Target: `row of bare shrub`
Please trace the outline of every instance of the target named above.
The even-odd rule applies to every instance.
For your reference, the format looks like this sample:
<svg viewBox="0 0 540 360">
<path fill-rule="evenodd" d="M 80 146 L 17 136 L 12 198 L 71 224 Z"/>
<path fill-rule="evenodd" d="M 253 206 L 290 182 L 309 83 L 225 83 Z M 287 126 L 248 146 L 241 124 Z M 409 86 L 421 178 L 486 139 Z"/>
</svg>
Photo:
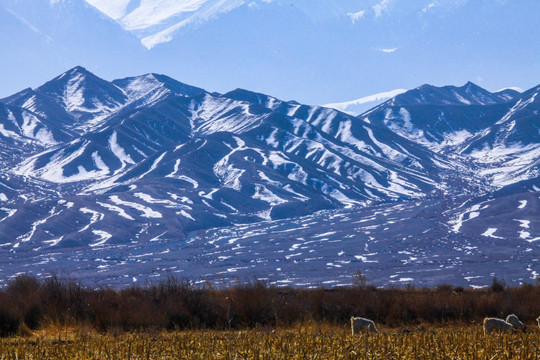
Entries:
<svg viewBox="0 0 540 360">
<path fill-rule="evenodd" d="M 95 289 L 83 286 L 72 280 L 53 277 L 41 280 L 28 276 L 18 276 L 0 291 L 0 337 L 15 333 L 21 324 L 31 329 L 50 324 L 91 326 L 101 331 L 113 329 L 127 330 L 161 328 L 176 329 L 210 328 L 219 329 L 265 326 L 285 326 L 304 321 L 316 321 L 346 324 L 351 315 L 364 316 L 390 326 L 406 324 L 459 322 L 464 323 L 480 322 L 485 316 L 502 316 L 513 312 L 521 319 L 530 322 L 540 315 L 540 285 L 525 285 L 509 289 L 494 281 L 492 288 L 473 290 L 445 285 L 432 289 L 409 287 L 405 289 L 393 288 L 383 289 L 372 286 L 358 286 L 328 289 L 324 288 L 310 289 L 276 288 L 257 280 L 225 288 L 216 288 L 209 284 L 194 286 L 190 282 L 171 278 L 166 281 L 142 287 L 136 286 L 119 290 L 108 288 Z"/>
</svg>

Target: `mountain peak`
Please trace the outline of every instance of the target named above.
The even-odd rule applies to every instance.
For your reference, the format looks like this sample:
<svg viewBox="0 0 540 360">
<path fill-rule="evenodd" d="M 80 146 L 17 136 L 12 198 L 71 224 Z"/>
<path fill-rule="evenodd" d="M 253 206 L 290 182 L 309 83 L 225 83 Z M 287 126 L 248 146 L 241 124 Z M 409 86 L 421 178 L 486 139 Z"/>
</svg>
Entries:
<svg viewBox="0 0 540 360">
<path fill-rule="evenodd" d="M 113 109 L 117 108 L 126 102 L 127 98 L 123 91 L 109 82 L 97 76 L 81 66 L 76 66 L 57 77 L 36 88 L 34 92 L 40 98 L 39 102 L 62 108 L 66 112 L 78 123 L 109 112 Z"/>
<path fill-rule="evenodd" d="M 467 81 L 462 87 L 464 88 L 475 87 L 481 88 L 481 87 L 471 81 Z"/>
<path fill-rule="evenodd" d="M 79 73 L 86 73 L 84 74 L 91 73 L 85 67 L 78 65 L 74 67 L 66 72 L 67 73 L 72 73 L 70 74 Z"/>
<path fill-rule="evenodd" d="M 469 81 L 460 87 L 452 86 L 451 85 L 440 87 L 428 84 L 424 84 L 414 89 L 397 96 L 393 101 L 393 104 L 398 106 L 407 105 L 453 105 L 457 106 L 468 105 L 484 105 L 502 103 L 508 101 L 508 97 L 492 93 L 472 82 Z"/>
<path fill-rule="evenodd" d="M 493 94 L 496 95 L 502 99 L 506 99 L 508 101 L 512 100 L 523 93 L 523 90 L 519 88 L 511 87 L 510 88 L 506 88 L 499 90 Z"/>
<path fill-rule="evenodd" d="M 224 94 L 224 96 L 235 100 L 252 102 L 260 104 L 266 101 L 270 96 L 264 94 L 251 91 L 241 88 L 236 88 L 236 89 L 228 92 Z"/>
<path fill-rule="evenodd" d="M 8 97 L 1 99 L 0 98 L 0 103 L 11 104 L 22 98 L 27 98 L 31 96 L 33 92 L 32 88 L 28 87 Z"/>
<path fill-rule="evenodd" d="M 419 86 L 412 90 L 423 90 L 437 88 L 436 86 L 426 83 L 423 84 Z"/>
<path fill-rule="evenodd" d="M 41 86 L 42 89 L 47 84 L 56 82 L 61 81 L 65 82 L 71 79 L 76 78 L 84 79 L 89 77 L 90 81 L 98 79 L 104 81 L 82 66 L 76 66 L 71 68 L 55 78 Z"/>
<path fill-rule="evenodd" d="M 462 89 L 466 92 L 468 93 L 477 92 L 488 94 L 492 94 L 489 91 L 474 83 L 470 81 L 467 82 L 467 83 L 463 85 L 460 89 Z"/>
<path fill-rule="evenodd" d="M 40 91 L 48 93 L 57 93 L 60 88 L 64 88 L 70 84 L 74 84 L 76 83 L 80 85 L 92 83 L 96 83 L 96 85 L 101 87 L 105 86 L 110 83 L 100 78 L 85 68 L 81 66 L 76 66 L 44 84 L 36 89 L 36 91 Z"/>
<path fill-rule="evenodd" d="M 152 73 L 148 73 L 143 75 L 113 80 L 112 84 L 124 90 L 130 99 L 138 98 L 155 91 L 159 89 L 165 89 L 178 96 L 196 96 L 207 92 L 203 89 L 185 84 L 163 74 Z"/>
</svg>

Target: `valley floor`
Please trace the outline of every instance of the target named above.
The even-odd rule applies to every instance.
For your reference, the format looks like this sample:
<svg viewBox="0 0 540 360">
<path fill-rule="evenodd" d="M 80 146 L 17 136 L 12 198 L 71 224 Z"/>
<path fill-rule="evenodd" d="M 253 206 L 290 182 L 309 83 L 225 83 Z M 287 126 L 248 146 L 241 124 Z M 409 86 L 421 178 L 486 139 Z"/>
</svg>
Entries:
<svg viewBox="0 0 540 360">
<path fill-rule="evenodd" d="M 8 338 L 0 340 L 0 354 L 2 359 L 75 359 L 79 360 L 102 359 L 275 359 L 487 359 L 540 359 L 540 330 L 533 326 L 527 333 L 516 333 L 485 335 L 480 325 L 433 327 L 420 326 L 409 328 L 382 328 L 378 334 L 366 334 L 352 335 L 347 324 L 331 325 L 316 323 L 304 323 L 291 328 L 273 329 L 260 328 L 244 331 L 141 332 L 117 334 L 111 333 L 101 334 L 81 328 L 73 329 L 51 328 L 29 337 Z"/>
</svg>

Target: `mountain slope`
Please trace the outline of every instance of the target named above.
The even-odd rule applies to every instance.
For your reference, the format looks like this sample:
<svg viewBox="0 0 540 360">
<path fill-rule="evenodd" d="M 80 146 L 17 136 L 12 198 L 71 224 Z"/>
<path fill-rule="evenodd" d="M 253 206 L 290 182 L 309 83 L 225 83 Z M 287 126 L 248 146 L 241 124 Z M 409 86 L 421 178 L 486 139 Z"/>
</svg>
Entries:
<svg viewBox="0 0 540 360">
<path fill-rule="evenodd" d="M 14 247 L 35 246 L 35 242 L 60 247 L 98 243 L 105 233 L 110 235 L 103 242 L 115 243 L 124 238 L 110 224 L 135 221 L 120 228 L 132 230 L 134 224 L 151 220 L 147 234 L 139 236 L 140 241 L 147 240 L 159 230 L 162 238 L 181 237 L 196 228 L 293 217 L 324 209 L 364 205 L 377 201 L 419 198 L 449 189 L 443 179 L 448 170 L 439 168 L 439 164 L 452 163 L 384 129 L 331 109 L 303 105 L 240 89 L 222 95 L 186 85 L 162 75 L 151 74 L 108 82 L 95 76 L 83 68 L 77 67 L 33 90 L 27 90 L 2 100 L 7 103 L 28 108 L 69 131 L 70 137 L 64 142 L 28 153 L 10 173 L 36 184 L 33 191 L 44 193 L 44 200 L 23 205 L 29 209 L 5 220 L 4 226 L 16 226 L 21 233 L 11 240 Z M 89 222 L 71 226 L 71 216 L 88 214 Z M 184 219 L 173 226 L 169 222 L 163 232 L 163 220 L 177 217 Z M 51 199 L 50 190 L 59 185 L 61 190 Z M 88 236 L 75 241 L 82 231 Z M 35 218 L 23 213 L 36 213 Z"/>
<path fill-rule="evenodd" d="M 221 94 L 190 86 L 163 75 L 152 74 L 107 81 L 78 66 L 34 89 L 28 89 L 0 101 L 0 223 L 2 267 L 8 273 L 23 261 L 28 271 L 42 273 L 63 265 L 85 280 L 126 285 L 119 273 L 148 278 L 150 262 L 163 274 L 168 269 L 190 277 L 213 276 L 210 272 L 238 275 L 266 272 L 273 283 L 311 286 L 319 281 L 343 285 L 360 268 L 373 275 L 378 284 L 405 283 L 409 278 L 422 284 L 436 284 L 442 280 L 473 285 L 489 282 L 494 265 L 524 282 L 540 270 L 533 260 L 540 244 L 534 219 L 539 209 L 536 199 L 540 190 L 534 154 L 538 87 L 521 94 L 511 91 L 491 93 L 470 83 L 462 87 L 435 87 L 425 85 L 399 95 L 357 117 L 332 109 L 301 104 L 242 89 Z M 93 256 L 108 259 L 102 273 L 91 272 Z M 489 157 L 501 149 L 517 149 L 510 158 Z M 52 252 L 60 259 L 61 265 L 49 260 Z M 516 264 L 507 264 L 505 254 L 516 260 Z"/>
<path fill-rule="evenodd" d="M 540 153 L 537 145 L 539 140 L 538 121 L 539 110 L 537 96 L 540 90 L 536 87 L 522 93 L 512 90 L 491 93 L 469 82 L 461 87 L 446 86 L 440 88 L 429 85 L 424 85 L 400 95 L 359 116 L 363 120 L 389 129 L 395 133 L 438 153 L 444 153 L 456 159 L 468 169 L 468 174 L 463 175 L 473 181 L 479 181 L 492 189 L 496 189 L 524 180 L 536 178 L 539 172 Z"/>
<path fill-rule="evenodd" d="M 537 177 L 540 170 L 540 131 L 540 97 L 540 87 L 535 87 L 517 97 L 510 103 L 511 107 L 503 115 L 499 117 L 494 125 L 471 139 L 461 147 L 461 152 L 475 160 L 483 169 L 480 173 L 489 178 L 491 182 L 499 186 L 512 184 L 518 181 Z"/>
<path fill-rule="evenodd" d="M 385 126 L 397 134 L 437 152 L 444 151 L 448 148 L 458 146 L 495 123 L 496 119 L 504 115 L 511 106 L 509 97 L 517 94 L 512 92 L 496 93 L 491 93 L 470 82 L 461 87 L 447 86 L 438 88 L 430 85 L 424 85 L 399 95 L 358 117 L 381 126 Z"/>
<path fill-rule="evenodd" d="M 63 125 L 68 129 L 79 132 L 79 127 L 85 127 L 88 121 L 99 119 L 117 110 L 127 101 L 127 97 L 121 89 L 99 78 L 81 67 L 76 67 L 39 87 L 34 90 L 25 90 L 1 101 L 5 103 L 27 109 L 55 121 L 59 125 Z"/>
</svg>

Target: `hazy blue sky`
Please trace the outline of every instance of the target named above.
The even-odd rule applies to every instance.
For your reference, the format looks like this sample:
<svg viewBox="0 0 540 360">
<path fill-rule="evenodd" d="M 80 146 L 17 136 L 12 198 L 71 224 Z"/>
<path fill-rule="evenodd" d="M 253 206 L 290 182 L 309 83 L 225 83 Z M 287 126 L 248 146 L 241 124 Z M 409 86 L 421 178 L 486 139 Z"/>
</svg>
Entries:
<svg viewBox="0 0 540 360">
<path fill-rule="evenodd" d="M 43 0 L 0 0 L 0 40 L 5 50 L 0 58 L 0 98 L 27 87 L 35 87 L 74 66 L 81 65 L 107 80 L 150 72 L 163 73 L 183 82 L 214 91 L 224 92 L 240 87 L 306 103 L 317 104 L 351 100 L 374 93 L 400 88 L 412 88 L 424 83 L 461 85 L 470 80 L 492 91 L 512 85 L 527 89 L 540 83 L 540 0 L 341 0 L 192 0 L 186 1 L 168 0 Z"/>
</svg>

